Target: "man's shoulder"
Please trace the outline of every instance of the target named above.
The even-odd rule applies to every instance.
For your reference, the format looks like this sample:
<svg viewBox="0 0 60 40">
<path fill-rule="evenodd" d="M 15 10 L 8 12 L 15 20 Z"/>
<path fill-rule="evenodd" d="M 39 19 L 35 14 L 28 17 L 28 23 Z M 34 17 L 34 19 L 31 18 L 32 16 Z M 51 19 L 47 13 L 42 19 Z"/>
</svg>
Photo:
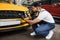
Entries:
<svg viewBox="0 0 60 40">
<path fill-rule="evenodd" d="M 45 13 L 51 13 L 45 9 L 42 8 L 40 12 Z"/>
<path fill-rule="evenodd" d="M 40 12 L 41 13 L 46 12 L 46 10 L 42 8 Z"/>
</svg>

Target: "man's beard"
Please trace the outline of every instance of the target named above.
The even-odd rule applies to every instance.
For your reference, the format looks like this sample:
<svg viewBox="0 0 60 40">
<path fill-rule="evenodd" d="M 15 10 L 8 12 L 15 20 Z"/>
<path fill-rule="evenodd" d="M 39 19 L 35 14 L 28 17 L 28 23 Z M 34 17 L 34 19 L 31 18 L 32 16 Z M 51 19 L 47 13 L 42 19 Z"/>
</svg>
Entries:
<svg viewBox="0 0 60 40">
<path fill-rule="evenodd" d="M 34 11 L 32 12 L 37 13 L 39 11 Z"/>
</svg>

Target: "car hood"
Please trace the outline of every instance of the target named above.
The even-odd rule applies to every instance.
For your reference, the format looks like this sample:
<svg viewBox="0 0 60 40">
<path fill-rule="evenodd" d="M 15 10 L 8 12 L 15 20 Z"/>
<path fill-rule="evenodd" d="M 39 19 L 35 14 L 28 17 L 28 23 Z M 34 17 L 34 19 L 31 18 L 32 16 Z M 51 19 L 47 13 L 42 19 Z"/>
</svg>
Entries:
<svg viewBox="0 0 60 40">
<path fill-rule="evenodd" d="M 12 4 L 2 2 L 1 4 L 0 2 L 0 10 L 7 10 L 18 11 L 28 11 L 28 8 L 24 6 L 20 5 L 22 6 L 19 6 Z"/>
</svg>

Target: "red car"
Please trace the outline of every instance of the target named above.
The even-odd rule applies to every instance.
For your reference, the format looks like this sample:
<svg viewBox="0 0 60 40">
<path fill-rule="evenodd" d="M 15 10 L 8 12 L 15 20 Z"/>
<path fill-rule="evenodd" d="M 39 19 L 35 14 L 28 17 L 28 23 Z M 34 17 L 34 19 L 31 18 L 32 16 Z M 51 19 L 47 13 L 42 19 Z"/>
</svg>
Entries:
<svg viewBox="0 0 60 40">
<path fill-rule="evenodd" d="M 59 5 L 42 5 L 42 9 L 43 8 L 45 9 L 51 13 L 55 20 L 55 21 L 60 23 L 60 3 L 57 4 Z"/>
</svg>

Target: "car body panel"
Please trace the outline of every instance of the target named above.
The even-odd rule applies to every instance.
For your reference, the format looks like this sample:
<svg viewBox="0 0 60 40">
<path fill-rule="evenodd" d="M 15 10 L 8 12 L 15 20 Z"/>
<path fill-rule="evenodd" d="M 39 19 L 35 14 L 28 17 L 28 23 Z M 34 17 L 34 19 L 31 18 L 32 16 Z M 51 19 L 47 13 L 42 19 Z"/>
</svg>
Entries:
<svg viewBox="0 0 60 40">
<path fill-rule="evenodd" d="M 42 5 L 42 8 L 46 9 L 48 11 L 54 16 L 60 17 L 60 5 Z"/>
<path fill-rule="evenodd" d="M 7 10 L 18 11 L 27 11 L 28 9 L 28 8 L 21 5 L 22 6 L 13 5 L 15 4 L 4 3 L 0 3 L 0 10 Z"/>
</svg>

